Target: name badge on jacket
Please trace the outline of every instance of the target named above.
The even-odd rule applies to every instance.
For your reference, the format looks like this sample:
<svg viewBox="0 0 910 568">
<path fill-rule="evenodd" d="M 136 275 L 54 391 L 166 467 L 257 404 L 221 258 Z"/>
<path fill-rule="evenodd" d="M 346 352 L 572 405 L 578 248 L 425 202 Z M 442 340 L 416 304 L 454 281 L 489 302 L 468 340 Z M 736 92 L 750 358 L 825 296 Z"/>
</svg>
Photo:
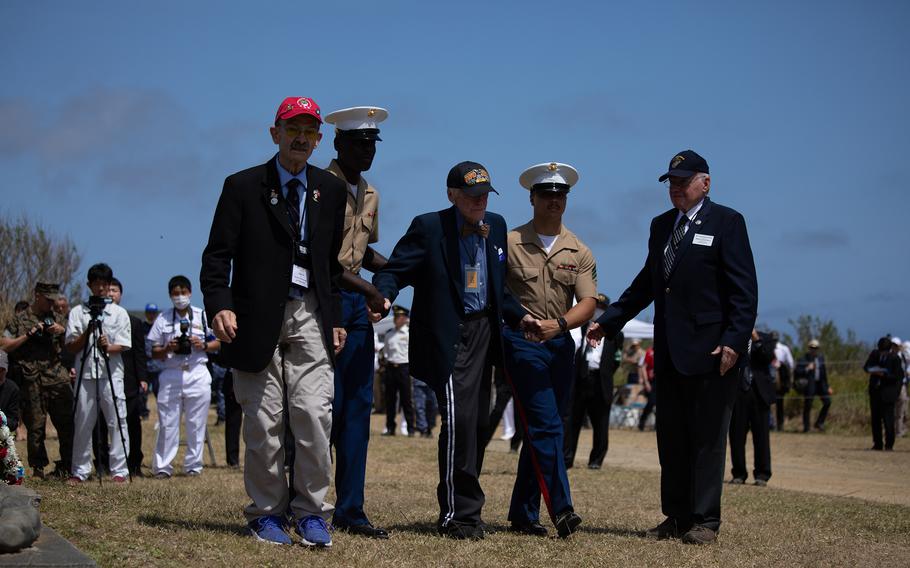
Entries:
<svg viewBox="0 0 910 568">
<path fill-rule="evenodd" d="M 693 244 L 697 245 L 706 246 L 712 246 L 714 238 L 713 235 L 700 234 L 696 233 L 693 237 Z"/>
</svg>

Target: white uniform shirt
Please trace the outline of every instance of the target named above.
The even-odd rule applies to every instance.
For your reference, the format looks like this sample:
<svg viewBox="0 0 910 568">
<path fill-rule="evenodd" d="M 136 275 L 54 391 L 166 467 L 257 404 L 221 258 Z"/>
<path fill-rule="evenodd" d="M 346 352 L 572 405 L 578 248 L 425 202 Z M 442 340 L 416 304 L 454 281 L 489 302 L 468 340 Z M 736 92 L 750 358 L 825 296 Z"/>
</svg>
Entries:
<svg viewBox="0 0 910 568">
<path fill-rule="evenodd" d="M 786 345 L 778 341 L 774 349 L 775 357 L 779 363 L 786 365 L 789 369 L 793 370 L 795 367 L 795 363 L 790 348 Z"/>
<path fill-rule="evenodd" d="M 592 348 L 585 341 L 585 357 L 589 370 L 597 370 L 600 368 L 603 349 L 605 341 L 601 341 L 596 347 Z"/>
<path fill-rule="evenodd" d="M 176 309 L 172 308 L 161 312 L 153 324 L 148 335 L 148 339 L 153 346 L 163 347 L 173 339 L 177 338 L 181 335 L 180 322 L 183 318 Z M 167 352 L 167 358 L 161 362 L 164 369 L 181 369 L 185 371 L 192 371 L 207 364 L 208 357 L 205 351 L 199 351 L 194 348 L 189 355 L 181 355 L 171 352 Z M 204 320 L 203 309 L 191 305 L 185 317 L 189 323 L 187 334 L 191 337 L 196 337 L 205 341 L 208 330 L 207 324 Z"/>
<path fill-rule="evenodd" d="M 101 316 L 101 332 L 107 337 L 109 344 L 131 348 L 131 327 L 128 313 L 125 309 L 114 303 L 110 303 L 105 306 Z M 98 335 L 94 334 L 86 340 L 90 343 L 83 372 L 83 380 L 107 379 L 105 362 L 95 341 Z M 81 304 L 71 310 L 68 317 L 65 336 L 65 342 L 70 343 L 76 340 L 89 327 L 90 319 L 90 309 L 86 306 Z M 121 353 L 108 354 L 113 381 L 123 381 L 124 370 Z M 77 373 L 82 368 L 82 349 L 76 354 L 75 367 Z M 96 353 L 98 357 L 97 369 L 94 360 Z"/>
<path fill-rule="evenodd" d="M 406 323 L 399 329 L 394 328 L 385 335 L 383 353 L 387 362 L 399 365 L 408 363 L 409 327 Z"/>
</svg>

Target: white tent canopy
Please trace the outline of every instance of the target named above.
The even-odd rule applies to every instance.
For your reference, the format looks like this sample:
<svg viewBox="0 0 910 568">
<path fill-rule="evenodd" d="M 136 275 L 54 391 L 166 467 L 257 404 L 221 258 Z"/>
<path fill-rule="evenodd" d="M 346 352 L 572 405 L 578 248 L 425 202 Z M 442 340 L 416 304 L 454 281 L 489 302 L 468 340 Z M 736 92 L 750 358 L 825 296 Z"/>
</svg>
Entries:
<svg viewBox="0 0 910 568">
<path fill-rule="evenodd" d="M 626 339 L 653 339 L 654 333 L 654 324 L 635 319 L 632 319 L 623 327 L 622 331 Z"/>
</svg>

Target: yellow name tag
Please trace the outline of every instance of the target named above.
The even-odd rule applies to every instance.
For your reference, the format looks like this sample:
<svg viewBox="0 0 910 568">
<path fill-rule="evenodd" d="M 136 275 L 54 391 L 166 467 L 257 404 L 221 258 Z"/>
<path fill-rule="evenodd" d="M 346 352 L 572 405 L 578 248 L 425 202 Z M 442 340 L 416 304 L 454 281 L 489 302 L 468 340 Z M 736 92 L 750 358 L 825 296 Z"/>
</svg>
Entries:
<svg viewBox="0 0 910 568">
<path fill-rule="evenodd" d="M 476 267 L 470 266 L 465 266 L 466 290 L 478 290 L 478 271 Z"/>
</svg>

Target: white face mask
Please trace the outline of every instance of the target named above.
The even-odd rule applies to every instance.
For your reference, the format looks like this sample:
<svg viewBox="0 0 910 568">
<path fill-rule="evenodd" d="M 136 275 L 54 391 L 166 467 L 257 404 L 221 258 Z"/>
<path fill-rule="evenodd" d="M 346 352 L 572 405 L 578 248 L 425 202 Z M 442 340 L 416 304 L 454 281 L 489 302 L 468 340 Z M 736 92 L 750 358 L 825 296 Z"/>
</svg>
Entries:
<svg viewBox="0 0 910 568">
<path fill-rule="evenodd" d="M 187 308 L 190 304 L 190 296 L 186 295 L 180 295 L 171 297 L 172 302 L 175 308 L 182 310 Z"/>
</svg>

